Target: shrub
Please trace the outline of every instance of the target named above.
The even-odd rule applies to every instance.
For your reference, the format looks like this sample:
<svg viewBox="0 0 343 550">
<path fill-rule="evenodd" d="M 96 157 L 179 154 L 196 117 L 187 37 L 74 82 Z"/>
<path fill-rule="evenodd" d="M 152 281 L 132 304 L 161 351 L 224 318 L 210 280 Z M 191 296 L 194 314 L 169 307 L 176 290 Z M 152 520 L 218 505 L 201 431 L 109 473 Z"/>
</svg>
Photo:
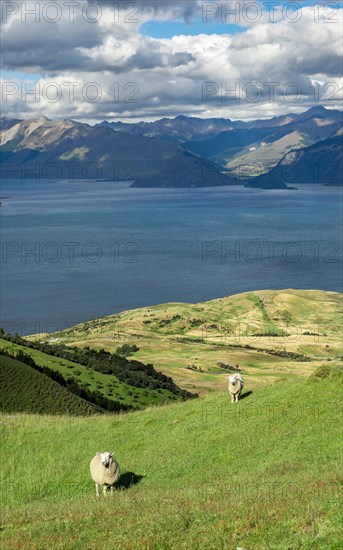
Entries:
<svg viewBox="0 0 343 550">
<path fill-rule="evenodd" d="M 121 356 L 126 357 L 131 355 L 134 353 L 139 351 L 139 347 L 137 345 L 133 344 L 132 345 L 128 344 L 124 344 L 116 349 L 116 353 Z"/>
<path fill-rule="evenodd" d="M 315 380 L 323 379 L 327 378 L 331 380 L 339 378 L 339 379 L 343 379 L 343 369 L 339 367 L 334 367 L 330 365 L 321 365 L 314 371 L 310 378 L 310 379 Z"/>
</svg>

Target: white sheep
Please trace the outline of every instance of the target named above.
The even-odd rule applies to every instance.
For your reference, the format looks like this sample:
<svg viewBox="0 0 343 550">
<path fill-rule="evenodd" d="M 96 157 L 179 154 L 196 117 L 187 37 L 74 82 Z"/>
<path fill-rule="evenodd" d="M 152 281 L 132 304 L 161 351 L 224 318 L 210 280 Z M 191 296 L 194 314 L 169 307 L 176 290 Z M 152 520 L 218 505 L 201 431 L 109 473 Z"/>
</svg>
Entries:
<svg viewBox="0 0 343 550">
<path fill-rule="evenodd" d="M 238 401 L 244 386 L 244 380 L 242 375 L 238 373 L 236 373 L 228 377 L 228 391 L 230 392 L 231 396 L 231 402 L 234 403 Z"/>
<path fill-rule="evenodd" d="M 120 468 L 118 463 L 113 457 L 113 452 L 105 452 L 101 453 L 97 451 L 90 464 L 90 470 L 91 476 L 96 485 L 96 496 L 99 496 L 99 485 L 103 486 L 103 495 L 106 495 L 107 487 L 111 487 L 110 488 L 111 493 L 113 493 L 114 484 L 119 480 L 120 476 Z"/>
</svg>

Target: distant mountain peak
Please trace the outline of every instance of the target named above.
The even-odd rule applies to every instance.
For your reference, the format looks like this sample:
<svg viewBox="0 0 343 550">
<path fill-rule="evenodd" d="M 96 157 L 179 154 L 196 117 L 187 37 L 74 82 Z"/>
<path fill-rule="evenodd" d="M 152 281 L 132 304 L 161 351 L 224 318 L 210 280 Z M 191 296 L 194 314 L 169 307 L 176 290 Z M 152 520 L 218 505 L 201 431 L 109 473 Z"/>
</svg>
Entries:
<svg viewBox="0 0 343 550">
<path fill-rule="evenodd" d="M 52 120 L 47 117 L 43 115 L 36 117 L 30 120 L 37 122 L 49 122 Z"/>
<path fill-rule="evenodd" d="M 324 106 L 320 105 L 316 105 L 318 106 L 314 106 L 307 110 L 308 114 L 310 112 L 327 112 L 327 110 Z"/>
</svg>

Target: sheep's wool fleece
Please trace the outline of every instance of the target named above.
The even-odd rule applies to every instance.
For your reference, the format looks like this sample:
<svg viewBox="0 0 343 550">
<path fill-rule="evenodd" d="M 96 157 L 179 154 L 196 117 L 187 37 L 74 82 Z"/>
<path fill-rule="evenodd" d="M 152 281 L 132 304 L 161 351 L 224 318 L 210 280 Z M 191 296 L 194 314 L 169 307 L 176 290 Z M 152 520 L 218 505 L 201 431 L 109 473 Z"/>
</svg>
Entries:
<svg viewBox="0 0 343 550">
<path fill-rule="evenodd" d="M 232 378 L 235 377 L 238 383 L 237 382 L 234 386 L 232 383 L 231 376 L 229 379 L 228 388 L 230 392 L 230 393 L 235 394 L 239 392 L 243 389 L 244 385 L 244 381 L 242 375 L 238 374 L 237 375 L 233 375 Z"/>
<path fill-rule="evenodd" d="M 99 456 L 95 455 L 90 464 L 90 468 L 91 476 L 94 482 L 100 485 L 107 485 L 111 486 L 119 479 L 120 475 L 120 471 L 119 464 L 112 458 L 112 464 L 107 468 L 102 465 L 101 461 Z"/>
</svg>

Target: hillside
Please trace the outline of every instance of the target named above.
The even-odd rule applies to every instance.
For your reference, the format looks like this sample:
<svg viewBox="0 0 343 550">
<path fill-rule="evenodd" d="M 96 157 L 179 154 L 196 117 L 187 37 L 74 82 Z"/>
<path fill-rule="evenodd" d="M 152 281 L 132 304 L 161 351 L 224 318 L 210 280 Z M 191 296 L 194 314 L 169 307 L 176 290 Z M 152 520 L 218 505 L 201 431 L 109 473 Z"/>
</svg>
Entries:
<svg viewBox="0 0 343 550">
<path fill-rule="evenodd" d="M 266 171 L 277 164 L 288 151 L 296 149 L 301 149 L 305 147 L 309 144 L 309 140 L 307 136 L 296 130 L 270 142 L 264 141 L 255 142 L 252 147 L 247 147 L 245 151 L 241 151 L 237 157 L 227 163 L 226 168 L 231 172 L 237 171 L 237 176 L 244 177 L 255 176 Z"/>
<path fill-rule="evenodd" d="M 222 165 L 229 170 L 229 174 L 236 175 L 240 180 L 267 172 L 273 167 L 292 149 L 300 149 L 318 142 L 335 136 L 342 127 L 343 122 L 342 113 L 337 110 L 328 110 L 322 107 L 315 107 L 299 115 L 293 114 L 265 120 L 260 120 L 238 123 L 238 121 L 232 123 L 232 128 L 200 141 L 190 141 L 185 144 L 190 151 L 212 160 L 221 161 Z"/>
<path fill-rule="evenodd" d="M 28 360 L 29 364 L 38 369 L 68 390 L 100 408 L 110 411 L 125 411 L 131 409 L 140 409 L 150 405 L 156 405 L 196 397 L 177 387 L 171 379 L 156 371 L 152 365 L 145 365 L 139 361 L 133 360 L 103 352 L 82 351 L 69 349 L 65 350 L 60 346 L 45 345 L 38 342 L 29 342 L 17 336 L 6 335 L 2 334 L 0 338 L 0 353 L 7 354 L 13 357 L 24 354 L 23 361 Z"/>
<path fill-rule="evenodd" d="M 225 549 L 274 550 L 301 548 L 305 550 L 340 550 L 342 537 L 340 510 L 342 399 L 339 372 L 322 368 L 315 376 L 305 380 L 287 380 L 249 393 L 247 385 L 244 399 L 231 406 L 226 392 L 179 404 L 118 416 L 89 419 L 43 418 L 22 415 L 2 416 L 2 548 L 51 549 L 117 548 L 123 550 Z M 114 497 L 96 499 L 94 485 L 89 476 L 89 463 L 95 452 L 112 449 L 121 466 L 122 478 Z"/>
<path fill-rule="evenodd" d="M 86 347 L 115 351 L 118 346 L 125 343 L 138 345 L 139 350 L 135 355 L 136 359 L 158 365 L 160 370 L 172 378 L 178 386 L 192 392 L 206 393 L 226 389 L 226 378 L 230 370 L 242 369 L 251 387 L 257 387 L 294 375 L 308 375 L 324 361 L 336 365 L 342 365 L 341 333 L 342 329 L 342 294 L 333 292 L 297 290 L 249 292 L 198 304 L 172 303 L 137 309 L 80 324 L 60 333 L 34 336 L 30 338 L 65 344 L 71 346 Z"/>
<path fill-rule="evenodd" d="M 50 415 L 62 415 L 81 416 L 103 413 L 103 410 L 73 394 L 45 375 L 38 372 L 28 365 L 8 357 L 0 355 L 0 405 L 2 413 L 14 413 L 23 412 L 35 414 Z"/>
<path fill-rule="evenodd" d="M 318 142 L 308 147 L 302 149 L 292 150 L 284 156 L 276 166 L 269 172 L 253 179 L 247 182 L 246 187 L 262 188 L 266 189 L 271 188 L 285 188 L 287 185 L 309 183 L 318 183 L 328 185 L 343 185 L 343 138 L 341 134 L 330 139 Z"/>
</svg>

